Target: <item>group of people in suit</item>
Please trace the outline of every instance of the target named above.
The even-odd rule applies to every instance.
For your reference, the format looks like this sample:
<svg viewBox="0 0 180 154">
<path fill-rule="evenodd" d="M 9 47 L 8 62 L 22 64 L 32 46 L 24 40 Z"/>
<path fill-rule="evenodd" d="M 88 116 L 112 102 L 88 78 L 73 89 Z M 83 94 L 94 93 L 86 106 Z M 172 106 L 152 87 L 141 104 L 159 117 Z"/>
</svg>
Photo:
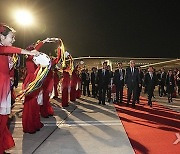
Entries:
<svg viewBox="0 0 180 154">
<path fill-rule="evenodd" d="M 92 96 L 96 98 L 97 96 L 100 104 L 105 105 L 106 99 L 106 97 L 109 102 L 111 99 L 111 90 L 113 86 L 115 86 L 116 96 L 115 102 L 119 104 L 123 102 L 123 95 L 124 87 L 128 88 L 127 89 L 127 104 L 125 105 L 129 106 L 130 102 L 132 102 L 132 107 L 134 108 L 136 107 L 136 103 L 139 104 L 140 100 L 140 96 L 142 89 L 142 87 L 144 87 L 144 91 L 148 96 L 148 104 L 151 108 L 152 106 L 152 99 L 154 96 L 154 91 L 156 86 L 158 86 L 160 96 L 163 96 L 167 94 L 168 98 L 168 102 L 171 103 L 175 86 L 175 82 L 173 72 L 172 70 L 169 70 L 168 73 L 165 73 L 164 69 L 161 69 L 161 74 L 155 72 L 155 69 L 151 66 L 149 66 L 145 73 L 143 70 L 142 72 L 141 67 L 135 67 L 135 61 L 131 60 L 129 64 L 130 64 L 128 68 L 124 69 L 122 64 L 120 61 L 117 65 L 117 69 L 113 72 L 112 73 L 110 66 L 106 64 L 108 62 L 104 62 L 101 69 L 98 69 L 94 67 L 92 69 L 91 75 L 88 71 L 88 69 L 86 69 L 81 73 L 83 89 L 83 94 L 86 95 L 86 90 L 89 97 L 90 95 L 89 85 L 91 82 L 92 86 Z M 165 89 L 164 87 L 166 87 L 166 91 Z"/>
</svg>

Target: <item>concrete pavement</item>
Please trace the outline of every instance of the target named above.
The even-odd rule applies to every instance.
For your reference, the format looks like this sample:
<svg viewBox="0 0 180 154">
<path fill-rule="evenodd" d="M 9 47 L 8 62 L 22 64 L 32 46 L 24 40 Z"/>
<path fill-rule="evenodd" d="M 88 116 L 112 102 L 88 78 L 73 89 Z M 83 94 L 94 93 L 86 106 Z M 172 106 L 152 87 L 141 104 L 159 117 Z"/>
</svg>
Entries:
<svg viewBox="0 0 180 154">
<path fill-rule="evenodd" d="M 48 119 L 42 118 L 41 119 L 45 126 L 38 132 L 34 134 L 24 134 L 22 131 L 21 113 L 22 107 L 22 102 L 16 102 L 15 106 L 13 109 L 13 114 L 15 115 L 11 123 L 10 128 L 13 134 L 14 139 L 16 143 L 16 147 L 9 151 L 13 154 L 32 154 L 30 153 L 39 154 L 86 154 L 84 153 L 93 154 L 95 153 L 102 154 L 110 153 L 115 154 L 133 154 L 134 151 L 130 143 L 123 126 L 117 115 L 116 111 L 113 104 L 102 105 L 98 105 L 97 100 L 93 98 L 87 97 L 82 97 L 73 103 L 71 102 L 69 107 L 64 109 L 59 106 L 60 100 L 56 100 L 52 99 L 52 104 L 55 111 L 54 117 L 46 118 Z"/>
</svg>

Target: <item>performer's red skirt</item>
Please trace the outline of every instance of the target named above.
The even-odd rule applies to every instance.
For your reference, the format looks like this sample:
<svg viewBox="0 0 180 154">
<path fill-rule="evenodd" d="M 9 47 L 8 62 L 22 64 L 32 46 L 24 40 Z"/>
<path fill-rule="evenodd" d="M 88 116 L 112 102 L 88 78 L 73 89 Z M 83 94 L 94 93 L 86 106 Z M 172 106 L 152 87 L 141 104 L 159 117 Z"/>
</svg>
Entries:
<svg viewBox="0 0 180 154">
<path fill-rule="evenodd" d="M 76 97 L 78 100 L 81 96 L 82 92 L 79 88 L 77 91 L 76 89 Z"/>
<path fill-rule="evenodd" d="M 68 105 L 68 87 L 64 88 L 63 87 L 62 94 L 62 107 L 67 107 Z"/>
<path fill-rule="evenodd" d="M 15 146 L 15 144 L 11 134 L 9 130 L 8 129 L 7 125 L 8 119 L 8 115 L 0 115 L 0 154 L 3 154 L 5 150 L 7 150 Z"/>
<path fill-rule="evenodd" d="M 37 102 L 37 98 L 35 97 L 38 95 L 34 94 L 35 95 L 30 94 L 30 95 L 25 97 L 25 101 L 24 105 L 22 118 L 23 132 L 28 133 L 34 133 L 39 130 L 39 129 L 43 127 L 43 125 L 40 121 L 40 108 Z"/>
<path fill-rule="evenodd" d="M 76 99 L 76 87 L 72 86 L 74 87 L 71 87 L 70 94 L 70 101 L 75 101 Z"/>
</svg>

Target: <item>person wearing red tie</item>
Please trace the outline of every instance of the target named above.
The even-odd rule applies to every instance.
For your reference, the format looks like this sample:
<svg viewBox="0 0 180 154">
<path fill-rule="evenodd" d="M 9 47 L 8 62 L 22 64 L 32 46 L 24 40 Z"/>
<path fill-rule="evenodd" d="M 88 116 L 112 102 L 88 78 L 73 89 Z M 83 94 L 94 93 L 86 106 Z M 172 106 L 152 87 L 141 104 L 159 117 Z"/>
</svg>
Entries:
<svg viewBox="0 0 180 154">
<path fill-rule="evenodd" d="M 11 111 L 11 99 L 10 80 L 10 72 L 9 63 L 11 63 L 9 60 L 8 56 L 12 56 L 10 55 L 16 53 L 20 54 L 35 55 L 39 54 L 40 53 L 35 50 L 34 50 L 30 52 L 26 50 L 20 48 L 14 47 L 12 45 L 15 41 L 15 30 L 12 28 L 4 24 L 0 24 L 0 60 L 1 64 L 0 71 L 0 115 L 0 154 L 6 153 L 5 152 L 5 150 L 7 150 L 15 146 L 15 144 L 11 134 L 7 127 L 8 117 Z"/>
</svg>

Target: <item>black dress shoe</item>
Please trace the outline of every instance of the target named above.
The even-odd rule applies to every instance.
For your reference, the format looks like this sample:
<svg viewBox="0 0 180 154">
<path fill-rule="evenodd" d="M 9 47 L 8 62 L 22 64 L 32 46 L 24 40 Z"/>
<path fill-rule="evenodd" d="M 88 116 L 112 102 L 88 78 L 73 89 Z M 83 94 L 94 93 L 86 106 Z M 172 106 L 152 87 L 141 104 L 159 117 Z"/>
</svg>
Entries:
<svg viewBox="0 0 180 154">
<path fill-rule="evenodd" d="M 135 108 L 136 107 L 135 104 L 132 104 L 132 108 Z"/>
</svg>

